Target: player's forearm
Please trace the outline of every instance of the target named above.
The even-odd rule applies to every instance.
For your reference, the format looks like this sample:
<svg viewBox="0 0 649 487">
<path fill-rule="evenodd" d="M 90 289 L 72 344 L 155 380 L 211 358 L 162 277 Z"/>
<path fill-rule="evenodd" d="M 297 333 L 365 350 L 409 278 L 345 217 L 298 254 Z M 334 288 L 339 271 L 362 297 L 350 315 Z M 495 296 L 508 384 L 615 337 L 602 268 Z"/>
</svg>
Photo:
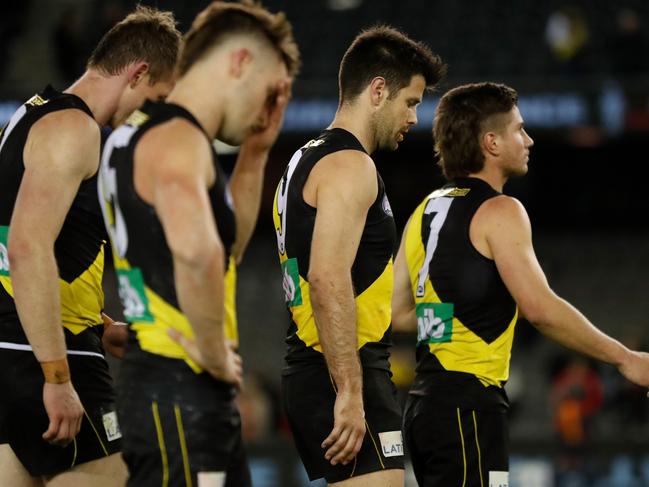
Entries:
<svg viewBox="0 0 649 487">
<path fill-rule="evenodd" d="M 10 242 L 9 253 L 12 283 L 15 303 L 23 329 L 38 361 L 47 362 L 65 360 L 67 351 L 61 320 L 59 278 L 55 258 L 52 250 L 36 245 L 22 245 L 18 242 Z"/>
<path fill-rule="evenodd" d="M 174 259 L 174 270 L 176 290 L 180 307 L 189 320 L 195 335 L 196 343 L 207 365 L 218 367 L 225 357 L 224 306 L 224 272 L 223 253 L 215 251 L 212 256 L 206 259 L 202 266 L 190 265 L 185 261 Z"/>
<path fill-rule="evenodd" d="M 244 143 L 242 147 L 230 180 L 230 189 L 234 202 L 236 217 L 236 238 L 233 248 L 233 253 L 238 264 L 240 262 L 254 230 L 259 213 L 265 168 L 268 154 L 255 152 L 247 148 Z"/>
<path fill-rule="evenodd" d="M 618 366 L 623 362 L 630 351 L 619 342 L 597 329 L 580 311 L 564 300 L 555 296 L 548 304 L 546 310 L 538 318 L 528 317 L 543 334 L 566 347 L 603 362 Z"/>
<path fill-rule="evenodd" d="M 327 277 L 317 278 L 310 276 L 310 296 L 313 307 L 319 339 L 328 368 L 339 390 L 346 390 L 359 394 L 362 390 L 362 371 L 357 348 L 358 346 L 355 305 L 351 280 L 337 281 Z"/>
<path fill-rule="evenodd" d="M 414 307 L 395 309 L 393 306 L 391 323 L 394 331 L 407 333 L 408 332 L 413 332 L 417 330 L 417 322 L 416 311 Z"/>
</svg>

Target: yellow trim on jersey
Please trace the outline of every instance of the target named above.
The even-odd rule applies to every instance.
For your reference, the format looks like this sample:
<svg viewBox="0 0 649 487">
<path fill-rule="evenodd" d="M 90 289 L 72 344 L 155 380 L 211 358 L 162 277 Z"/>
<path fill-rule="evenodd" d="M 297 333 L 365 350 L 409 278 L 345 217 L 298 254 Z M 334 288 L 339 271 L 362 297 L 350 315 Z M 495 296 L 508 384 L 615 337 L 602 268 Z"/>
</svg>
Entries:
<svg viewBox="0 0 649 487">
<path fill-rule="evenodd" d="M 151 407 L 155 426 L 159 449 L 160 450 L 162 467 L 162 487 L 167 487 L 168 483 L 169 475 L 168 459 L 167 454 L 163 431 L 160 418 L 158 405 L 156 401 L 153 401 Z"/>
<path fill-rule="evenodd" d="M 390 325 L 391 321 L 391 299 L 393 288 L 393 264 L 391 258 L 382 273 L 371 285 L 355 298 L 357 322 L 358 349 L 369 343 L 379 342 Z M 297 335 L 304 344 L 322 353 L 322 350 L 310 300 L 309 283 L 300 276 L 300 286 L 303 304 L 290 307 L 293 320 L 298 328 Z M 285 261 L 287 256 L 280 256 L 280 260 Z"/>
<path fill-rule="evenodd" d="M 233 341 L 237 346 L 239 342 L 238 325 L 236 311 L 236 289 L 237 277 L 236 260 L 234 256 L 230 256 L 225 276 L 224 287 L 225 285 L 225 312 L 224 323 L 225 335 L 227 339 Z"/>
<path fill-rule="evenodd" d="M 429 351 L 436 356 L 444 369 L 472 374 L 476 376 L 484 386 L 492 385 L 502 387 L 503 382 L 507 380 L 509 375 L 509 366 L 515 325 L 518 318 L 518 308 L 516 308 L 513 318 L 504 332 L 495 340 L 489 344 L 484 341 L 461 322 L 457 317 L 453 317 L 452 324 L 452 336 L 450 341 L 438 343 L 429 343 Z M 425 281 L 423 297 L 417 297 L 417 289 L 420 269 L 425 259 L 425 248 L 421 238 L 422 221 L 425 208 L 430 198 L 430 195 L 417 207 L 410 219 L 405 237 L 405 252 L 415 303 L 442 303 L 428 276 Z"/>
<path fill-rule="evenodd" d="M 483 477 L 481 461 L 481 452 L 479 442 L 477 427 L 477 422 L 475 410 L 473 410 L 472 413 L 474 425 L 474 429 L 478 458 L 478 462 L 480 479 L 480 483 L 481 487 L 484 487 L 483 481 Z"/>
<path fill-rule="evenodd" d="M 170 358 L 184 360 L 194 372 L 200 373 L 204 370 L 197 363 L 190 359 L 186 352 L 182 347 L 169 337 L 167 330 L 172 327 L 190 339 L 196 338 L 188 318 L 180 310 L 166 301 L 145 283 L 144 292 L 153 321 L 145 321 L 131 320 L 131 327 L 135 332 L 141 348 L 148 352 Z M 236 310 L 236 260 L 231 255 L 225 277 L 224 330 L 226 338 L 238 344 L 238 336 Z M 114 253 L 115 270 L 128 270 L 132 268 L 127 259 L 121 258 Z"/>
<path fill-rule="evenodd" d="M 463 480 L 462 487 L 464 487 L 466 483 L 467 473 L 467 465 L 464 439 L 461 421 L 460 409 L 456 408 L 457 412 L 457 416 L 460 436 L 462 449 L 463 463 Z"/>
<path fill-rule="evenodd" d="M 62 325 L 76 336 L 88 328 L 102 324 L 101 312 L 104 307 L 104 295 L 102 285 L 102 279 L 104 268 L 104 247 L 102 243 L 94 262 L 79 276 L 69 283 L 59 278 L 61 314 Z M 0 276 L 0 284 L 13 299 L 14 293 L 10 276 Z"/>
<path fill-rule="evenodd" d="M 185 479 L 185 483 L 186 487 L 193 487 L 192 479 L 185 436 L 182 419 L 181 411 L 179 406 L 176 403 L 174 406 L 174 412 L 179 440 L 181 449 L 181 454 L 183 463 L 183 467 Z"/>
</svg>

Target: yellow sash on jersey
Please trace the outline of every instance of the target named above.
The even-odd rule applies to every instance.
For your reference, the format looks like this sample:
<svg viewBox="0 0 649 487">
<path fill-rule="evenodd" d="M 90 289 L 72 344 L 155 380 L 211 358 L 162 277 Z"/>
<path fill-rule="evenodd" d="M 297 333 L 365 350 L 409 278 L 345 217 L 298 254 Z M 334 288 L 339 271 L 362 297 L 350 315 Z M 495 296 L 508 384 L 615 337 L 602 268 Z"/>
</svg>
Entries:
<svg viewBox="0 0 649 487">
<path fill-rule="evenodd" d="M 475 334 L 456 317 L 452 316 L 452 333 L 449 340 L 441 342 L 428 344 L 430 353 L 435 355 L 445 370 L 474 374 L 484 386 L 493 385 L 500 387 L 508 379 L 509 371 L 509 365 L 515 325 L 518 317 L 518 308 L 514 315 L 507 328 L 496 340 L 488 344 Z M 425 288 L 423 297 L 417 297 L 417 291 L 420 269 L 424 263 L 426 250 L 422 241 L 422 220 L 426 206 L 432 195 L 429 195 L 416 209 L 412 215 L 405 236 L 405 253 L 411 281 L 411 287 L 416 305 L 420 305 L 427 303 L 442 303 L 428 276 L 425 281 Z"/>
</svg>

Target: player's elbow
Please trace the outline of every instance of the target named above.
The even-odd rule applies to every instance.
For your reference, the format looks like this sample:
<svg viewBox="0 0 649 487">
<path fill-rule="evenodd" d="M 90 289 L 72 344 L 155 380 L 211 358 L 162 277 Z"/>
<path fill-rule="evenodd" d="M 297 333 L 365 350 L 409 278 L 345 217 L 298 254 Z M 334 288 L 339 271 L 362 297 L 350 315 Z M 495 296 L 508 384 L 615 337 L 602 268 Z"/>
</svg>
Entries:
<svg viewBox="0 0 649 487">
<path fill-rule="evenodd" d="M 14 273 L 20 270 L 24 265 L 44 251 L 44 247 L 41 242 L 35 239 L 23 238 L 20 236 L 13 236 L 10 231 L 10 237 L 8 242 L 7 257 L 10 268 Z"/>
<path fill-rule="evenodd" d="M 190 268 L 200 270 L 208 267 L 215 262 L 224 262 L 224 249 L 220 239 L 215 239 L 202 241 L 196 239 L 175 245 L 170 242 L 170 249 L 175 261 L 180 264 Z"/>
<path fill-rule="evenodd" d="M 519 310 L 521 315 L 538 329 L 543 329 L 553 326 L 552 314 L 553 304 L 552 306 L 553 296 L 544 297 L 538 297 L 534 299 L 530 299 L 519 302 Z"/>
</svg>

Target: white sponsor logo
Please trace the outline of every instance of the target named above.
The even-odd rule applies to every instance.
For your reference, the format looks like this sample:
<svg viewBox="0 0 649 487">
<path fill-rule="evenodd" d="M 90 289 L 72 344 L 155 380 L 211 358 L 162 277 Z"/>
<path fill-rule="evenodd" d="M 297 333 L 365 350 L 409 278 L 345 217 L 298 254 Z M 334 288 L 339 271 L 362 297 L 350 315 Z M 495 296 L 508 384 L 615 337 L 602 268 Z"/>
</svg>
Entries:
<svg viewBox="0 0 649 487">
<path fill-rule="evenodd" d="M 0 243 L 0 271 L 4 271 L 8 273 L 10 270 L 8 254 L 8 250 L 4 244 Z"/>
<path fill-rule="evenodd" d="M 226 476 L 226 472 L 198 472 L 197 477 L 198 487 L 223 487 L 225 484 Z"/>
<path fill-rule="evenodd" d="M 289 273 L 288 268 L 284 268 L 283 279 L 282 284 L 285 295 L 285 301 L 289 302 L 293 301 L 295 297 L 296 287 L 294 281 L 292 277 Z"/>
<path fill-rule="evenodd" d="M 393 216 L 393 214 L 387 195 L 384 195 L 384 196 L 382 203 L 383 212 L 389 216 Z"/>
<path fill-rule="evenodd" d="M 434 316 L 434 310 L 431 308 L 427 308 L 424 312 L 423 316 L 417 318 L 418 322 L 418 341 L 423 341 L 429 338 L 441 339 L 443 337 L 445 329 L 445 325 L 442 319 Z"/>
<path fill-rule="evenodd" d="M 112 410 L 111 412 L 105 413 L 102 418 L 108 441 L 113 441 L 122 437 L 118 422 L 116 412 Z"/>
<path fill-rule="evenodd" d="M 383 455 L 386 457 L 403 456 L 403 446 L 402 435 L 401 431 L 391 431 L 387 432 L 379 432 L 379 437 L 381 445 Z"/>
<path fill-rule="evenodd" d="M 489 471 L 489 487 L 509 487 L 509 471 Z"/>
</svg>

